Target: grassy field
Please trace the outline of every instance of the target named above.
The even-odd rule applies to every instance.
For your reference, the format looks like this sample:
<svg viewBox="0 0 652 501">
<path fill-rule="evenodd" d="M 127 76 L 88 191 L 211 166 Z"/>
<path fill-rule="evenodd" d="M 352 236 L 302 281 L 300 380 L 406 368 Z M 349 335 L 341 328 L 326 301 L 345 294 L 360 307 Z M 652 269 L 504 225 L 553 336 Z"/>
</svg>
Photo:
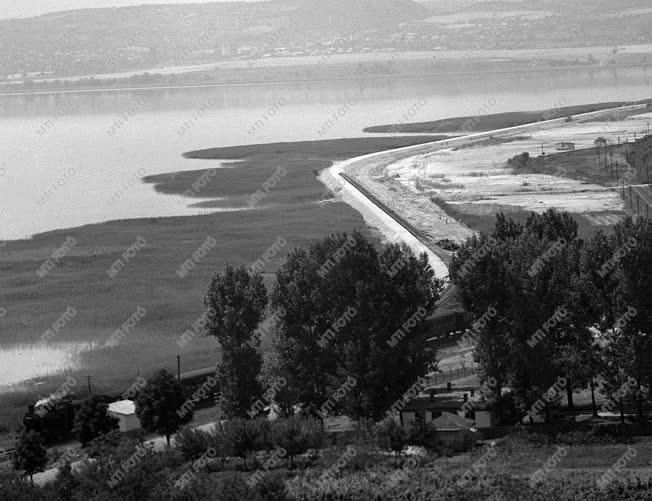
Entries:
<svg viewBox="0 0 652 501">
<path fill-rule="evenodd" d="M 494 114 L 458 117 L 427 122 L 423 122 L 374 126 L 365 128 L 364 132 L 379 133 L 386 133 L 390 132 L 399 133 L 456 133 L 463 129 L 468 133 L 489 131 L 497 129 L 510 127 L 582 113 L 586 113 L 619 106 L 632 103 L 618 102 L 609 102 L 596 104 L 561 107 L 548 110 L 510 112 Z"/>
<path fill-rule="evenodd" d="M 146 375 L 159 368 L 176 369 L 176 354 L 181 352 L 183 372 L 215 363 L 214 341 L 197 337 L 180 351 L 175 340 L 203 313 L 202 300 L 211 274 L 220 270 L 226 262 L 252 264 L 281 236 L 289 243 L 266 267 L 266 281 L 271 284 L 271 274 L 288 250 L 334 232 L 357 230 L 370 235 L 360 215 L 346 204 L 316 202 L 324 198 L 324 188 L 312 172 L 328 166 L 332 160 L 432 140 L 426 137 L 350 140 L 300 143 L 295 150 L 291 144 L 231 148 L 201 153 L 206 157 L 240 158 L 236 168 L 221 170 L 197 196 L 230 196 L 228 206 L 236 206 L 253 193 L 281 164 L 289 173 L 255 209 L 198 216 L 117 221 L 40 234 L 31 239 L 7 243 L 0 253 L 0 288 L 6 316 L 1 318 L 0 343 L 4 347 L 17 343 L 34 343 L 71 305 L 78 313 L 50 343 L 83 341 L 102 344 L 141 306 L 147 310 L 146 315 L 117 347 L 92 350 L 81 355 L 81 368 L 70 373 L 82 383 L 90 373 L 95 390 L 126 389 L 138 374 Z M 47 396 L 64 382 L 68 371 L 37 379 L 1 395 L 0 424 L 15 427 L 26 406 L 38 397 Z M 184 192 L 203 172 L 196 171 L 159 176 L 157 190 Z M 79 242 L 43 280 L 34 272 L 69 235 Z M 211 235 L 218 243 L 185 279 L 176 275 L 177 268 Z M 112 281 L 105 272 L 140 235 L 147 243 Z"/>
<path fill-rule="evenodd" d="M 449 203 L 438 197 L 431 197 L 432 201 L 444 210 L 447 214 L 471 229 L 489 234 L 494 229 L 496 219 L 495 214 L 501 212 L 523 225 L 532 212 L 513 205 L 487 205 L 488 212 L 484 213 L 477 213 L 480 204 Z M 613 215 L 609 212 L 601 213 L 594 213 L 589 216 L 583 214 L 571 213 L 578 225 L 578 237 L 587 239 L 600 227 L 606 228 L 614 225 Z M 599 219 L 606 216 L 605 220 Z"/>
</svg>

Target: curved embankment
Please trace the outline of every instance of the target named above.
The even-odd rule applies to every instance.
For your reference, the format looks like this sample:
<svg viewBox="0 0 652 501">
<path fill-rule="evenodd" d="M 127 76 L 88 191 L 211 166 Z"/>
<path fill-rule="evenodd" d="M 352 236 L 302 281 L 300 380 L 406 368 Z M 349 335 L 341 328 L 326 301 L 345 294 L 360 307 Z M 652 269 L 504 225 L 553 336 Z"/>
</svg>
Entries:
<svg viewBox="0 0 652 501">
<path fill-rule="evenodd" d="M 379 170 L 388 165 L 420 155 L 454 147 L 467 146 L 491 137 L 509 136 L 516 133 L 538 131 L 563 125 L 566 121 L 566 117 L 455 137 L 448 139 L 369 154 L 337 163 L 321 172 L 319 176 L 320 181 L 341 199 L 358 211 L 369 225 L 378 229 L 389 242 L 404 242 L 417 254 L 425 252 L 437 277 L 448 277 L 449 253 L 437 246 L 434 240 L 404 215 L 391 208 L 381 200 L 356 176 L 357 172 L 374 169 Z M 592 120 L 619 110 L 632 111 L 645 108 L 646 104 L 635 104 L 574 115 L 574 121 Z M 462 225 L 442 211 L 432 216 L 442 220 L 451 231 L 459 236 Z M 465 232 L 471 233 L 469 229 L 464 227 Z"/>
</svg>

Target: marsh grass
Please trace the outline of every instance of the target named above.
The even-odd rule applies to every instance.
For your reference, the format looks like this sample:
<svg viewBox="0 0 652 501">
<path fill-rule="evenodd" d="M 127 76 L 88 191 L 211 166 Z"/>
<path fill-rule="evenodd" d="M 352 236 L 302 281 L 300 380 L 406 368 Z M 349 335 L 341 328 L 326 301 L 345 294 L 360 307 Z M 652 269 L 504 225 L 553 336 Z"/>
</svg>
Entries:
<svg viewBox="0 0 652 501">
<path fill-rule="evenodd" d="M 204 313 L 203 298 L 211 275 L 221 270 L 226 262 L 249 265 L 255 262 L 281 235 L 289 244 L 266 265 L 263 276 L 267 287 L 272 284 L 274 270 L 293 247 L 302 246 L 331 233 L 358 230 L 374 241 L 380 241 L 369 232 L 360 215 L 344 203 L 316 204 L 324 194 L 323 186 L 313 173 L 329 166 L 333 161 L 391 148 L 432 141 L 432 136 L 375 138 L 246 146 L 198 152 L 193 156 L 209 160 L 219 158 L 241 160 L 234 169 L 222 169 L 198 196 L 205 197 L 231 195 L 237 198 L 252 194 L 282 164 L 289 172 L 258 209 L 185 217 L 151 218 L 117 221 L 39 234 L 28 240 L 8 242 L 0 254 L 0 286 L 7 315 L 0 320 L 0 342 L 2 346 L 34 343 L 71 305 L 78 313 L 54 339 L 53 343 L 82 342 L 103 344 L 141 305 L 148 312 L 116 348 L 90 350 L 82 354 L 79 369 L 72 370 L 71 375 L 82 380 L 91 374 L 94 392 L 127 389 L 138 374 L 146 377 L 162 367 L 176 373 L 176 355 L 181 354 L 181 372 L 212 366 L 216 360 L 214 341 L 198 335 L 181 350 L 175 341 Z M 0 424 L 15 425 L 22 417 L 27 404 L 57 389 L 61 383 L 58 377 L 45 377 L 42 385 L 17 387 L 0 397 Z M 202 174 L 201 170 L 157 176 L 149 179 L 159 192 L 181 194 Z M 79 243 L 43 280 L 34 272 L 68 236 L 74 237 Z M 184 280 L 175 271 L 206 239 L 209 234 L 219 242 Z M 148 243 L 112 281 L 105 272 L 139 236 Z M 207 160 L 206 170 L 214 165 Z"/>
</svg>

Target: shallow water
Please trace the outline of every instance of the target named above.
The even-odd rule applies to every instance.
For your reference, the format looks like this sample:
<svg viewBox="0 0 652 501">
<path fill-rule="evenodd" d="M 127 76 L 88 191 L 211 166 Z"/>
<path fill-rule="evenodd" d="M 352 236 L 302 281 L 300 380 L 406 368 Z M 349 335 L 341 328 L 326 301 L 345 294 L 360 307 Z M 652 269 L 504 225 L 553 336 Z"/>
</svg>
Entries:
<svg viewBox="0 0 652 501">
<path fill-rule="evenodd" d="M 0 97 L 0 239 L 22 238 L 44 231 L 118 219 L 204 213 L 206 209 L 188 208 L 189 199 L 156 193 L 152 185 L 140 182 L 141 177 L 160 173 L 220 166 L 220 162 L 182 159 L 181 153 L 194 149 L 245 144 L 364 136 L 361 129 L 370 125 L 397 122 L 426 121 L 461 115 L 474 115 L 526 109 L 540 109 L 603 101 L 650 98 L 650 76 L 644 69 L 564 72 L 544 78 L 542 74 L 512 74 L 469 77 L 379 79 L 230 87 Z M 338 115 L 332 126 L 322 128 L 334 114 Z"/>
<path fill-rule="evenodd" d="M 65 382 L 65 372 L 81 369 L 81 354 L 96 348 L 92 343 L 51 343 L 43 345 L 14 345 L 0 349 L 0 394 L 9 386 L 29 380 L 36 388 L 39 384 L 39 378 L 50 376 L 58 376 Z"/>
</svg>

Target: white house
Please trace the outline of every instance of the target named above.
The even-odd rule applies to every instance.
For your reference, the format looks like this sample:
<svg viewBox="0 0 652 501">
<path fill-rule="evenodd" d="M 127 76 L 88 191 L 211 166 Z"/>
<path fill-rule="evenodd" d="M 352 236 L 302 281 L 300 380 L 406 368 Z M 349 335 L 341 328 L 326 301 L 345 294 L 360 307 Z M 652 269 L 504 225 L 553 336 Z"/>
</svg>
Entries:
<svg viewBox="0 0 652 501">
<path fill-rule="evenodd" d="M 121 400 L 109 404 L 108 409 L 108 414 L 115 417 L 119 420 L 119 430 L 123 433 L 141 428 L 140 423 L 135 411 L 135 405 L 133 401 L 129 400 Z"/>
</svg>

